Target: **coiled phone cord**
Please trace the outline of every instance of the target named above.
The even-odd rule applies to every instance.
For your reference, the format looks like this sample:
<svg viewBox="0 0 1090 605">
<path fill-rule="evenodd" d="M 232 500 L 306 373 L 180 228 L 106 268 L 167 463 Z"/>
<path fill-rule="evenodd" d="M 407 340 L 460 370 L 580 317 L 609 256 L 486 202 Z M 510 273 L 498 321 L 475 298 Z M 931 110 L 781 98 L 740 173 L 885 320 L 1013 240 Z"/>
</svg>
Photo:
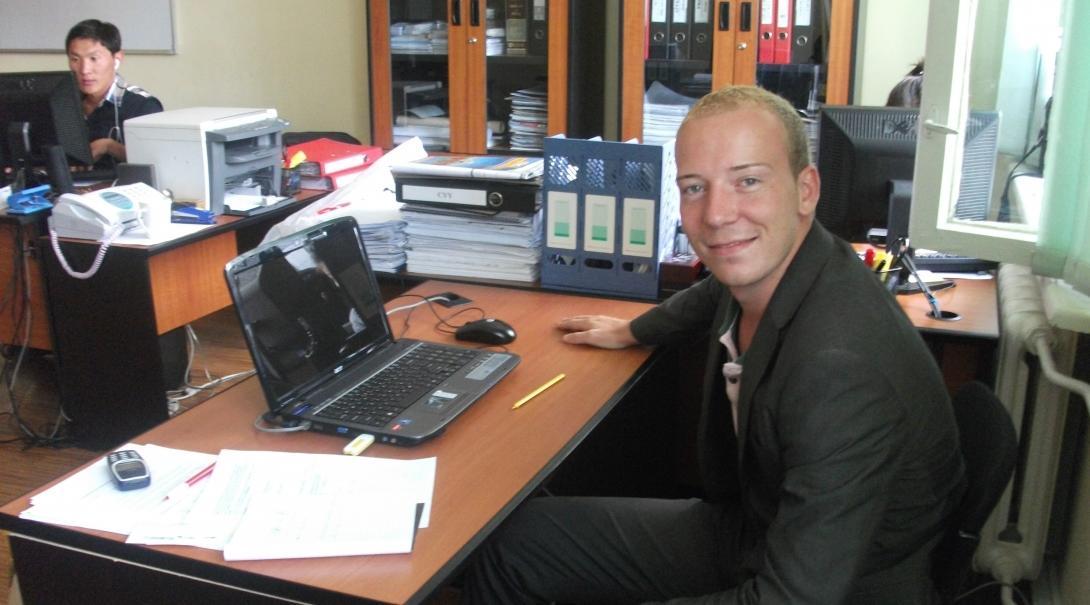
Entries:
<svg viewBox="0 0 1090 605">
<path fill-rule="evenodd" d="M 51 226 L 49 230 L 52 248 L 62 268 L 72 277 L 78 279 L 88 279 L 93 276 L 97 272 L 103 261 L 105 253 L 113 241 L 117 237 L 124 231 L 125 227 L 123 224 L 118 224 L 105 236 L 91 265 L 86 271 L 78 272 L 71 268 L 60 247 L 56 231 Z"/>
</svg>

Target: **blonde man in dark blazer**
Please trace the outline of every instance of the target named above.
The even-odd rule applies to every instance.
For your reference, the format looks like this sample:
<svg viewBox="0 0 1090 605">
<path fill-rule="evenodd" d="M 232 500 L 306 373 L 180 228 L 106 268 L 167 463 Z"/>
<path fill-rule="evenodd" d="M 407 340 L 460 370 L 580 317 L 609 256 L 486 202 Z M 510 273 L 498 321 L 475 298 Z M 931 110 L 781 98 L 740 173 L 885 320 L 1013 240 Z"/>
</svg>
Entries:
<svg viewBox="0 0 1090 605">
<path fill-rule="evenodd" d="M 469 602 L 530 603 L 534 602 L 809 603 L 929 603 L 937 599 L 929 577 L 931 552 L 964 488 L 964 473 L 950 401 L 937 367 L 923 341 L 894 300 L 848 246 L 813 220 L 821 183 L 810 159 L 803 126 L 792 106 L 768 92 L 753 87 L 730 87 L 711 93 L 695 105 L 679 131 L 676 153 L 683 228 L 712 275 L 632 321 L 598 316 L 571 316 L 560 323 L 569 343 L 614 348 L 643 344 L 686 343 L 703 334 L 709 348 L 698 443 L 706 497 L 688 500 L 544 497 L 526 501 L 484 546 L 469 573 L 464 594 Z"/>
</svg>

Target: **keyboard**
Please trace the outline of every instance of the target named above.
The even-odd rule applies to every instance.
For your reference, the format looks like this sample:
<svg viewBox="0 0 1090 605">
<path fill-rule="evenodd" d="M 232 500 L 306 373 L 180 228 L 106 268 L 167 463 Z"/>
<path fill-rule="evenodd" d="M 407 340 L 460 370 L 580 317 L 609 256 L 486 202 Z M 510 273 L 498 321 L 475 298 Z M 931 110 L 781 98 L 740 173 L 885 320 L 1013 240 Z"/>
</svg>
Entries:
<svg viewBox="0 0 1090 605">
<path fill-rule="evenodd" d="M 96 168 L 92 169 L 82 170 L 71 172 L 71 177 L 73 181 L 78 183 L 89 182 L 93 182 L 114 181 L 117 177 L 117 170 L 114 168 Z"/>
<path fill-rule="evenodd" d="M 974 273 L 992 270 L 998 266 L 995 262 L 969 257 L 929 250 L 915 250 L 912 257 L 917 268 L 921 270 L 928 270 L 940 273 Z"/>
<path fill-rule="evenodd" d="M 474 350 L 463 350 L 434 347 L 423 344 L 415 348 L 320 411 L 317 415 L 329 419 L 349 422 L 380 428 L 385 427 L 408 407 L 461 368 L 477 355 Z"/>
</svg>

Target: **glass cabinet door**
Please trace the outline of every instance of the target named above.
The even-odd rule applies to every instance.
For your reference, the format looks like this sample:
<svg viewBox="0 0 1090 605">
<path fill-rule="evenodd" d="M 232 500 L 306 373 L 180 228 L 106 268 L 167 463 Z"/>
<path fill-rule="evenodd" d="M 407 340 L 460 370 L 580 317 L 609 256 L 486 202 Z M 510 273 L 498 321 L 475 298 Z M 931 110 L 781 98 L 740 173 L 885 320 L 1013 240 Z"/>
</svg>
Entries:
<svg viewBox="0 0 1090 605">
<path fill-rule="evenodd" d="M 372 96 L 373 136 L 376 144 L 389 148 L 418 135 L 428 150 L 448 151 L 451 147 L 452 113 L 450 39 L 451 31 L 447 0 L 423 0 L 395 1 L 381 0 L 370 2 L 370 16 L 372 64 Z"/>
<path fill-rule="evenodd" d="M 488 0 L 486 12 L 489 25 L 486 33 L 488 46 L 487 51 L 486 109 L 489 149 L 503 149 L 519 152 L 542 152 L 543 139 L 548 129 L 548 47 L 549 39 L 548 2 L 544 0 Z"/>
<path fill-rule="evenodd" d="M 567 3 L 560 0 L 415 0 L 402 1 L 376 0 L 370 1 L 372 127 L 374 143 L 387 148 L 419 135 L 429 150 L 459 153 L 512 152 L 540 152 L 544 135 L 564 131 L 563 120 L 555 111 L 566 111 L 567 81 L 556 81 L 549 89 L 550 62 L 566 47 Z M 557 80 L 566 79 L 566 60 L 561 56 Z M 560 51 L 550 49 L 550 42 L 561 44 Z M 550 115 L 556 125 L 550 130 Z"/>
</svg>

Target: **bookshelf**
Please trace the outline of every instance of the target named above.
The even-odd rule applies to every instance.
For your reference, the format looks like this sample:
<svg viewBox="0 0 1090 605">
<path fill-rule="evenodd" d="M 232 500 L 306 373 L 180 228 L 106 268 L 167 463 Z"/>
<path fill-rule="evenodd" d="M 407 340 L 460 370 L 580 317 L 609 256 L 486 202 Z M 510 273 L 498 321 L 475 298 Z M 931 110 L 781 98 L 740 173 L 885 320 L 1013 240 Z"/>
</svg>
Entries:
<svg viewBox="0 0 1090 605">
<path fill-rule="evenodd" d="M 431 122 L 437 137 L 423 140 L 430 150 L 466 154 L 495 153 L 534 153 L 533 143 L 543 136 L 561 133 L 583 135 L 583 127 L 594 131 L 586 136 L 602 133 L 601 124 L 584 125 L 587 114 L 602 116 L 602 67 L 604 18 L 599 7 L 570 0 L 368 0 L 369 56 L 373 144 L 390 149 L 405 137 L 426 132 L 405 127 L 410 124 L 419 125 L 429 109 L 438 115 Z M 512 140 L 512 93 L 529 89 L 541 93 L 529 101 L 545 113 L 516 121 L 535 130 L 528 149 L 524 139 Z M 521 19 L 525 15 L 526 48 L 520 49 L 511 23 Z M 406 93 L 405 83 L 437 83 L 437 88 Z M 587 73 L 587 65 L 597 65 L 597 72 Z M 505 34 L 498 42 L 493 34 L 499 30 Z M 573 106 L 573 94 L 581 97 Z"/>
<path fill-rule="evenodd" d="M 756 84 L 762 67 L 758 61 L 759 39 L 762 5 L 776 6 L 768 0 L 746 0 L 734 2 L 706 2 L 700 0 L 678 3 L 668 0 L 622 0 L 621 99 L 621 140 L 643 139 L 644 92 L 652 80 L 664 81 L 668 87 L 687 96 L 698 97 L 703 93 L 694 86 L 685 86 L 697 76 L 705 79 L 703 92 L 730 84 Z M 826 104 L 848 104 L 850 100 L 853 40 L 855 27 L 855 0 L 830 0 L 826 3 L 815 0 L 807 4 L 816 7 L 828 7 L 828 13 L 815 13 L 812 39 L 821 45 L 820 70 L 822 81 L 822 102 Z M 668 14 L 675 6 L 688 5 L 690 20 L 696 6 L 708 7 L 711 45 L 709 58 L 701 60 L 667 57 L 655 58 L 665 53 L 655 51 L 646 31 L 654 31 L 652 12 L 665 10 Z M 762 81 L 763 86 L 775 91 L 775 86 Z M 667 14 L 665 18 L 668 22 L 674 15 Z M 663 18 L 661 11 L 653 18 Z"/>
</svg>

